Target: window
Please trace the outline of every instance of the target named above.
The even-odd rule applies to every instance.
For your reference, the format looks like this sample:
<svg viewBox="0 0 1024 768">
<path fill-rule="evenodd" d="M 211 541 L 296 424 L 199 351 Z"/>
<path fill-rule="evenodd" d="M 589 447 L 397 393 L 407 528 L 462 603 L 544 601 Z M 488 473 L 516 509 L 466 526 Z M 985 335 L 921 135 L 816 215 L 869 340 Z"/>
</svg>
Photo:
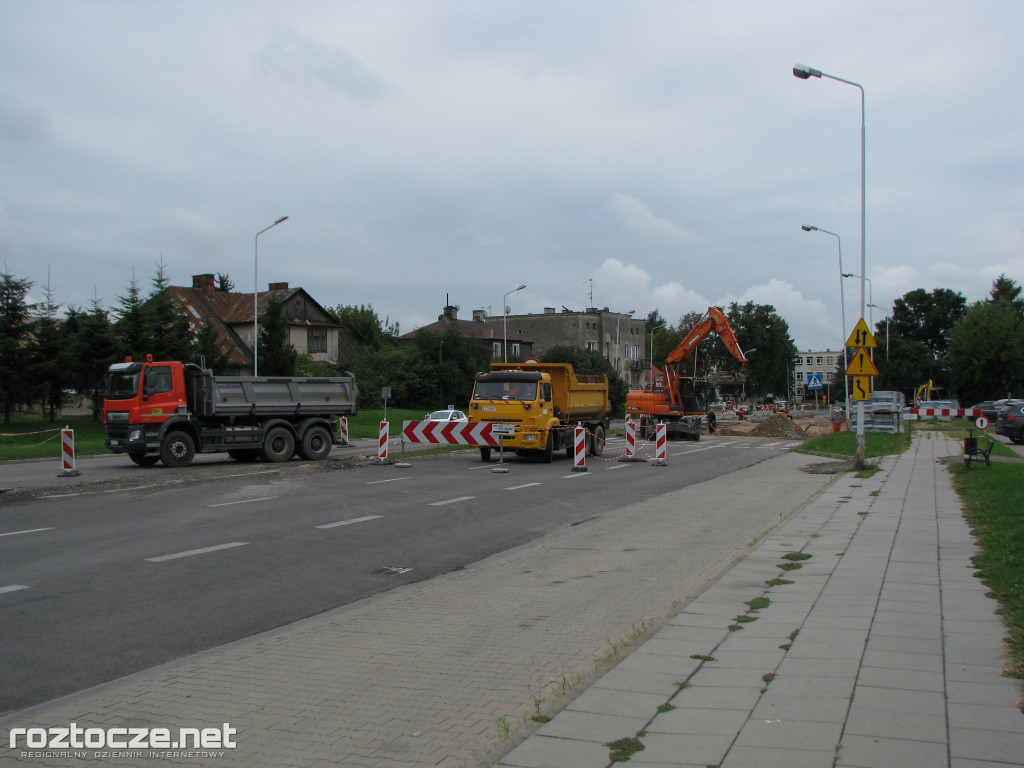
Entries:
<svg viewBox="0 0 1024 768">
<path fill-rule="evenodd" d="M 587 344 L 587 350 L 590 351 L 597 351 L 597 342 L 593 341 L 588 341 Z"/>
<path fill-rule="evenodd" d="M 517 359 L 520 355 L 520 343 L 513 343 L 511 349 L 511 355 Z"/>
<path fill-rule="evenodd" d="M 806 360 L 806 365 L 810 367 L 813 363 L 813 358 L 811 357 L 807 357 Z"/>
<path fill-rule="evenodd" d="M 307 352 L 311 354 L 327 352 L 327 329 L 323 327 L 309 327 L 307 330 Z"/>
<path fill-rule="evenodd" d="M 834 378 L 834 374 L 832 372 L 828 372 L 827 374 L 826 372 L 826 381 L 831 382 L 832 382 Z"/>
<path fill-rule="evenodd" d="M 492 357 L 497 358 L 502 358 L 502 347 L 500 342 L 493 342 Z"/>
<path fill-rule="evenodd" d="M 834 358 L 830 356 L 826 358 L 826 365 L 830 366 L 834 365 Z"/>
<path fill-rule="evenodd" d="M 820 367 L 820 365 L 821 367 L 823 362 L 823 358 L 819 356 L 816 359 L 816 365 Z"/>
<path fill-rule="evenodd" d="M 803 373 L 797 370 L 796 375 L 796 381 L 798 382 L 802 382 L 803 380 Z"/>
</svg>

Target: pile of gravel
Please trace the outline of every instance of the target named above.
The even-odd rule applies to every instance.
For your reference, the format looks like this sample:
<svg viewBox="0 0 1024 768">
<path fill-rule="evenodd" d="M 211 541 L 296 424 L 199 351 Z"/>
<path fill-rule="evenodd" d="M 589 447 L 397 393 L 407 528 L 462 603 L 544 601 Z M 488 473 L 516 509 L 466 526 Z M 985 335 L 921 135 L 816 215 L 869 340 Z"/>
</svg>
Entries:
<svg viewBox="0 0 1024 768">
<path fill-rule="evenodd" d="M 748 433 L 752 436 L 784 438 L 794 438 L 803 439 L 807 437 L 804 430 L 791 419 L 780 414 L 773 414 Z"/>
</svg>

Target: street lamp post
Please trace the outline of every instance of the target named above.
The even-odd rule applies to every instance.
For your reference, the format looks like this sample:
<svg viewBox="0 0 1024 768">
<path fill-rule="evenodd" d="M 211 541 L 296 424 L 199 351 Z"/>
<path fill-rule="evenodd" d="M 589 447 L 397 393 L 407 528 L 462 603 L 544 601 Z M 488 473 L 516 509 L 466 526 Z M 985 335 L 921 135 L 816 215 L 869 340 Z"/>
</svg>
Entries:
<svg viewBox="0 0 1024 768">
<path fill-rule="evenodd" d="M 272 224 L 256 233 L 254 240 L 254 298 L 253 302 L 254 308 L 253 335 L 253 360 L 254 364 L 253 373 L 254 377 L 258 375 L 258 264 L 258 239 L 259 235 L 287 220 L 289 216 L 284 216 L 279 218 Z"/>
<path fill-rule="evenodd" d="M 872 282 L 870 278 L 865 278 L 860 275 L 852 273 L 842 273 L 842 278 L 856 278 L 861 279 L 862 283 L 866 280 L 868 288 L 868 301 L 866 306 L 869 308 L 874 307 L 873 300 L 873 295 Z M 870 328 L 873 328 L 873 313 L 869 313 L 869 322 Z"/>
<path fill-rule="evenodd" d="M 513 293 L 517 292 L 528 287 L 524 284 L 503 295 L 503 362 L 507 362 L 507 316 L 509 312 L 509 308 L 507 305 L 507 297 Z"/>
<path fill-rule="evenodd" d="M 666 323 L 661 323 L 649 329 L 650 337 L 650 352 L 649 363 L 651 370 L 651 388 L 653 391 L 653 383 L 654 379 L 653 372 L 654 367 L 653 358 L 653 350 L 654 332 L 659 329 L 665 327 Z"/>
<path fill-rule="evenodd" d="M 846 340 L 847 336 L 845 322 L 845 299 L 843 287 L 843 280 L 841 244 L 841 239 L 839 235 L 812 225 L 802 225 L 803 231 L 819 231 L 836 237 L 838 246 L 839 254 L 840 290 L 841 300 L 842 327 L 844 370 L 844 378 L 845 407 L 847 422 L 849 423 L 850 412 L 849 397 L 849 385 L 848 378 L 845 373 L 848 363 Z"/>
<path fill-rule="evenodd" d="M 821 71 L 802 64 L 796 64 L 792 71 L 795 77 L 806 80 L 812 77 L 820 78 L 824 77 L 851 85 L 859 89 L 861 94 L 862 117 L 861 126 L 861 274 L 861 290 L 860 315 L 862 319 L 866 308 L 865 293 L 865 282 L 863 277 L 866 273 L 866 234 L 865 205 L 866 195 L 865 186 L 866 171 L 865 150 L 866 140 L 865 117 L 865 92 L 863 87 L 858 83 L 825 73 Z M 855 465 L 856 469 L 863 469 L 865 456 L 864 419 L 864 410 L 863 401 L 858 401 L 858 417 Z"/>
<path fill-rule="evenodd" d="M 889 319 L 890 315 L 888 310 L 880 306 L 872 304 L 869 304 L 870 307 L 877 308 L 885 313 L 886 331 L 886 360 L 890 359 L 889 358 Z"/>
</svg>

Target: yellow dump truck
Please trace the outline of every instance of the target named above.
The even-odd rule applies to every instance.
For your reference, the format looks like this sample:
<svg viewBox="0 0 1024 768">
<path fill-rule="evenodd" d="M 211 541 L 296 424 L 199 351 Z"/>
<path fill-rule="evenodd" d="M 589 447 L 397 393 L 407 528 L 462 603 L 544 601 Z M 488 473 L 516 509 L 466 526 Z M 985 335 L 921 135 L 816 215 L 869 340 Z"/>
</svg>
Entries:
<svg viewBox="0 0 1024 768">
<path fill-rule="evenodd" d="M 576 375 L 571 364 L 563 363 L 492 363 L 492 371 L 477 374 L 468 413 L 470 422 L 513 425 L 514 433 L 503 436 L 504 446 L 519 455 L 535 455 L 550 463 L 554 452 L 564 448 L 568 457 L 574 456 L 574 426 L 581 425 L 587 429 L 587 451 L 597 457 L 603 452 L 610 408 L 609 383 L 606 375 Z M 491 447 L 480 446 L 482 461 L 490 461 Z"/>
</svg>

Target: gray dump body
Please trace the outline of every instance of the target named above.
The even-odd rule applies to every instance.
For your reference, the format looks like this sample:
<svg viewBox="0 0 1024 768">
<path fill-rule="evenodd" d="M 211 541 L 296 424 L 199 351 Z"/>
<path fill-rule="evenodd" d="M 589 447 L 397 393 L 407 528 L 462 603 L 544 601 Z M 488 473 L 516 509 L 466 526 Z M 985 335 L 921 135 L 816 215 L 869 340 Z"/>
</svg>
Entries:
<svg viewBox="0 0 1024 768">
<path fill-rule="evenodd" d="M 352 415 L 358 413 L 358 391 L 354 378 L 350 376 L 328 378 L 212 377 L 212 387 L 210 377 L 203 377 L 195 382 L 196 390 L 190 399 L 193 410 L 198 414 L 210 417 L 251 416 Z"/>
</svg>

